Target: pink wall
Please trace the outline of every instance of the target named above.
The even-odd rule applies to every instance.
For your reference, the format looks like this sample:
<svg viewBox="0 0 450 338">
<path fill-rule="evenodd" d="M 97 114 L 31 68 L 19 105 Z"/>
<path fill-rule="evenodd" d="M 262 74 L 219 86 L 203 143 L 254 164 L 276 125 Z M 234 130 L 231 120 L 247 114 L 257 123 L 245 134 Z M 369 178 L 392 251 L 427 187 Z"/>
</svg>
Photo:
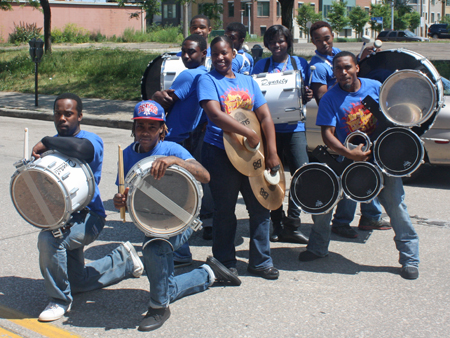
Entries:
<svg viewBox="0 0 450 338">
<path fill-rule="evenodd" d="M 140 8 L 136 6 L 119 7 L 113 3 L 85 3 L 63 2 L 50 1 L 51 15 L 51 21 L 52 29 L 57 28 L 62 29 L 68 23 L 73 23 L 91 32 L 98 32 L 109 37 L 113 35 L 121 36 L 126 28 L 133 28 L 137 31 L 141 30 L 141 15 L 138 19 L 129 17 L 131 13 L 140 12 Z M 36 23 L 38 27 L 43 27 L 43 15 L 41 11 L 34 9 L 30 5 L 22 7 L 18 4 L 12 4 L 13 11 L 0 11 L 0 40 L 6 42 L 9 34 L 13 32 L 14 28 L 14 22 L 17 26 L 20 22 L 29 23 Z"/>
</svg>

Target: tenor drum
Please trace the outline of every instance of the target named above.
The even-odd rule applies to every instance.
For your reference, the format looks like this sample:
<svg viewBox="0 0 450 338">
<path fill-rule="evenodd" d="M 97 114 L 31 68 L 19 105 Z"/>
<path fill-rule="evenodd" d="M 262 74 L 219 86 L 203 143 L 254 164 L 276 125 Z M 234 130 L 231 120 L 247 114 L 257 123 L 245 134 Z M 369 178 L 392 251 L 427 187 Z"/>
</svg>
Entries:
<svg viewBox="0 0 450 338">
<path fill-rule="evenodd" d="M 290 191 L 291 197 L 294 203 L 305 212 L 313 214 L 323 214 L 329 212 L 338 202 L 342 195 L 342 190 L 340 178 L 335 173 L 332 169 L 325 164 L 319 163 L 310 163 L 304 165 L 297 170 L 294 174 L 291 181 Z"/>
<path fill-rule="evenodd" d="M 256 75 L 252 75 L 255 80 L 258 84 L 266 100 L 273 120 L 275 124 L 288 123 L 296 123 L 299 121 L 303 121 L 306 117 L 306 110 L 302 103 L 302 92 L 303 82 L 301 72 L 297 70 L 298 71 L 288 71 L 281 73 L 261 73 Z"/>
<path fill-rule="evenodd" d="M 438 72 L 431 62 L 423 56 L 415 52 L 403 49 L 397 49 L 378 52 L 363 60 L 360 64 L 359 76 L 378 80 L 383 83 L 380 92 L 379 100 L 381 109 L 386 118 L 396 126 L 411 127 L 416 127 L 415 131 L 420 135 L 427 131 L 433 124 L 437 114 L 444 103 L 444 92 L 442 80 Z"/>
<path fill-rule="evenodd" d="M 388 129 L 382 133 L 380 135 L 374 143 L 373 152 L 375 164 L 386 174 L 389 176 L 402 177 L 410 176 L 413 172 L 417 170 L 424 161 L 424 152 L 423 141 L 411 129 L 398 127 Z"/>
<path fill-rule="evenodd" d="M 383 176 L 378 167 L 368 162 L 353 162 L 344 170 L 341 176 L 341 180 L 343 191 L 348 199 L 358 202 L 369 202 L 375 198 L 383 188 Z"/>
<path fill-rule="evenodd" d="M 10 192 L 13 204 L 18 212 L 26 221 L 35 226 L 47 230 L 54 230 L 65 225 L 69 220 L 72 213 L 82 209 L 88 205 L 92 199 L 95 191 L 94 176 L 89 166 L 83 161 L 62 154 L 56 151 L 48 151 L 35 161 L 29 162 L 21 161 L 16 164 L 17 171 L 13 174 L 10 184 Z"/>
<path fill-rule="evenodd" d="M 201 185 L 187 170 L 176 165 L 168 167 L 162 179 L 156 180 L 151 176 L 150 171 L 153 163 L 155 159 L 163 156 L 152 156 L 143 159 L 134 165 L 128 173 L 125 179 L 125 186 L 130 188 L 127 200 L 127 207 L 130 215 L 134 223 L 146 236 L 153 237 L 167 238 L 175 236 L 181 233 L 190 225 L 195 231 L 202 225 L 201 221 L 197 219 L 200 211 L 203 192 Z"/>
</svg>

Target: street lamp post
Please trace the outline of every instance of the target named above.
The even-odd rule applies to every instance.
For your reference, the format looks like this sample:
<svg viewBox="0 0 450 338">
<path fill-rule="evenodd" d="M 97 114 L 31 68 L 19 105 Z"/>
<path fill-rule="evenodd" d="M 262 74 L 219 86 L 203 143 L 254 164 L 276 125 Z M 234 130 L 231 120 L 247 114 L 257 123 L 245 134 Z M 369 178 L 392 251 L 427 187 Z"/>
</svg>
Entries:
<svg viewBox="0 0 450 338">
<path fill-rule="evenodd" d="M 38 104 L 38 65 L 43 55 L 44 49 L 43 51 L 44 42 L 42 39 L 38 38 L 39 39 L 34 38 L 29 41 L 30 48 L 29 50 L 32 61 L 35 63 L 35 105 L 37 108 Z"/>
</svg>

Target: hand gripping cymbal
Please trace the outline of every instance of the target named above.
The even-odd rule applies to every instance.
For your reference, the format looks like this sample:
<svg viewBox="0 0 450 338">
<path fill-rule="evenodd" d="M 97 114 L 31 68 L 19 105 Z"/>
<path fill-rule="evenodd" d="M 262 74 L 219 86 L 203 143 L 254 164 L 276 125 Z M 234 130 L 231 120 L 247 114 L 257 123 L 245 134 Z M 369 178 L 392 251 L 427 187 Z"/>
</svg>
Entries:
<svg viewBox="0 0 450 338">
<path fill-rule="evenodd" d="M 246 138 L 241 135 L 235 133 L 225 132 L 223 134 L 224 145 L 227 156 L 234 167 L 242 174 L 250 177 L 263 175 L 265 167 L 264 146 L 262 142 L 261 129 L 260 124 L 254 112 L 249 110 L 239 108 L 232 111 L 230 115 L 233 118 L 243 125 L 253 130 L 257 134 L 260 139 L 259 145 L 253 149 L 246 142 Z"/>
<path fill-rule="evenodd" d="M 279 208 L 282 204 L 284 200 L 286 187 L 285 177 L 284 172 L 284 167 L 280 164 L 277 169 L 273 167 L 271 171 L 265 170 L 263 174 L 258 176 L 249 177 L 249 181 L 253 192 L 260 204 L 264 207 L 269 210 L 275 210 Z"/>
</svg>

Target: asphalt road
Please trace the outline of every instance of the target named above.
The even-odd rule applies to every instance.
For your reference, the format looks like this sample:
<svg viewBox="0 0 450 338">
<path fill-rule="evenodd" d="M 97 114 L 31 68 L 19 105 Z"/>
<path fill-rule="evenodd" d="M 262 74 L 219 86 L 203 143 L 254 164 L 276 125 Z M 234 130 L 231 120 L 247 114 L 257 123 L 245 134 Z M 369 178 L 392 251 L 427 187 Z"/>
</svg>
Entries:
<svg viewBox="0 0 450 338">
<path fill-rule="evenodd" d="M 399 275 L 398 254 L 394 245 L 392 231 L 360 232 L 356 240 L 345 240 L 332 236 L 329 257 L 316 262 L 300 263 L 297 259 L 298 253 L 304 250 L 304 245 L 272 243 L 272 257 L 281 274 L 278 281 L 269 281 L 248 275 L 246 271 L 248 255 L 248 217 L 242 199 L 238 200 L 237 211 L 239 227 L 236 239 L 239 272 L 242 280 L 241 287 L 213 287 L 205 292 L 184 298 L 171 305 L 172 316 L 154 335 L 169 337 L 391 337 L 447 337 L 450 318 L 448 309 L 450 270 L 450 226 L 448 202 L 450 197 L 450 173 L 448 168 L 427 167 L 420 181 L 411 186 L 406 186 L 406 203 L 420 237 L 421 258 L 420 278 L 414 281 L 404 280 Z M 23 131 L 26 126 L 30 132 L 30 147 L 44 136 L 55 134 L 52 122 L 0 117 L 0 170 L 4 173 L 0 181 L 1 193 L 0 226 L 0 318 L 9 311 L 9 319 L 0 319 L 0 334 L 2 327 L 23 337 L 63 337 L 61 333 L 49 335 L 34 320 L 48 303 L 38 265 L 38 252 L 36 246 L 38 229 L 25 222 L 14 209 L 9 194 L 10 177 L 16 171 L 12 164 L 23 157 Z M 76 295 L 71 312 L 65 317 L 43 328 L 56 327 L 83 337 L 148 337 L 153 333 L 139 333 L 136 328 L 146 310 L 149 296 L 147 277 L 129 279 L 101 290 Z M 117 145 L 124 147 L 132 141 L 128 130 L 85 126 L 83 128 L 101 135 L 105 144 L 105 158 L 100 189 L 108 214 L 108 222 L 99 239 L 86 249 L 86 258 L 92 260 L 102 257 L 123 241 L 130 240 L 140 252 L 143 235 L 131 222 L 122 224 L 110 200 L 115 192 Z M 203 240 L 200 233 L 195 233 L 190 241 L 194 259 L 194 267 L 199 266 L 211 252 L 211 243 Z M 307 231 L 311 224 L 310 216 L 302 214 L 303 230 Z M 7 309 L 21 311 L 26 319 L 18 320 L 21 316 Z M 357 227 L 359 214 L 352 225 Z M 189 271 L 190 266 L 178 272 Z"/>
</svg>

